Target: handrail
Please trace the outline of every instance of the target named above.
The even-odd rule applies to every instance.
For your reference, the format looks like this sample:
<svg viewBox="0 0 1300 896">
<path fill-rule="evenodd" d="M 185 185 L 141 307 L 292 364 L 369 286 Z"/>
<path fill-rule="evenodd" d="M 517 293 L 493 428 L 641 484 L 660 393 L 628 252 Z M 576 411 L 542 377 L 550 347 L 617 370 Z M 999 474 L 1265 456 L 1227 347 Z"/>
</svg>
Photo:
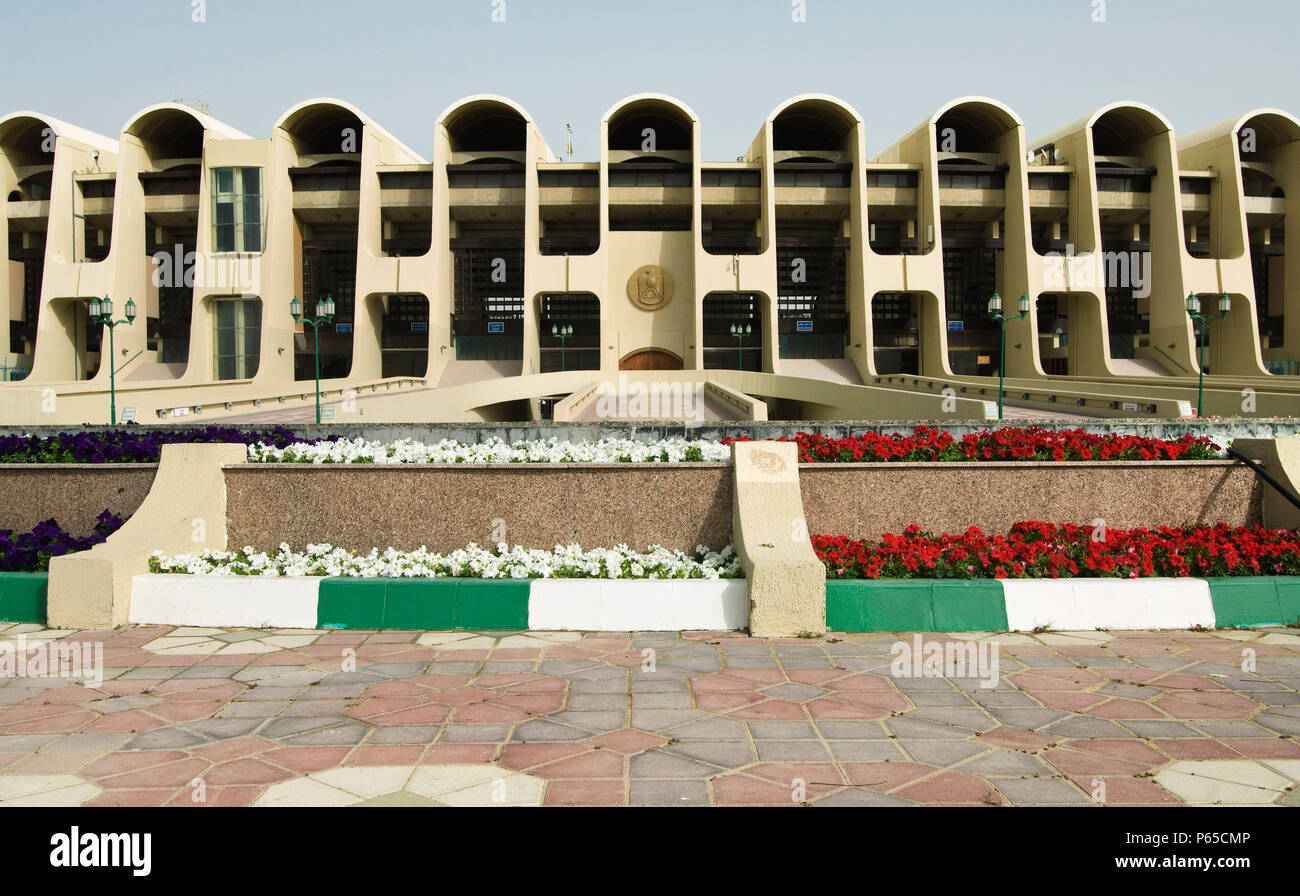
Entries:
<svg viewBox="0 0 1300 896">
<path fill-rule="evenodd" d="M 1244 463 L 1257 473 L 1262 479 L 1276 490 L 1294 506 L 1300 509 L 1300 497 L 1297 496 L 1267 472 L 1263 468 L 1257 461 L 1249 457 L 1235 448 L 1229 447 L 1226 452 L 1230 456 Z"/>
<path fill-rule="evenodd" d="M 1179 369 L 1182 370 L 1190 375 L 1191 372 L 1157 345 L 1150 345 L 1149 347 L 1160 353 Z"/>
</svg>

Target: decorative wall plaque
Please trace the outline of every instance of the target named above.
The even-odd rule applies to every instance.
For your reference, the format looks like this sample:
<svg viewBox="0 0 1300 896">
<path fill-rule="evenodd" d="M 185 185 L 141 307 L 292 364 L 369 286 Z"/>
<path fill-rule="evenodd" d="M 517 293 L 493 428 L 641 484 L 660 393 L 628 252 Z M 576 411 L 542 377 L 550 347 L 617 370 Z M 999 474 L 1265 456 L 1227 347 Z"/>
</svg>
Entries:
<svg viewBox="0 0 1300 896">
<path fill-rule="evenodd" d="M 646 265 L 637 269 L 629 279 L 627 289 L 629 298 L 637 307 L 650 311 L 659 310 L 668 304 L 673 294 L 673 281 L 668 272 L 658 265 Z"/>
</svg>

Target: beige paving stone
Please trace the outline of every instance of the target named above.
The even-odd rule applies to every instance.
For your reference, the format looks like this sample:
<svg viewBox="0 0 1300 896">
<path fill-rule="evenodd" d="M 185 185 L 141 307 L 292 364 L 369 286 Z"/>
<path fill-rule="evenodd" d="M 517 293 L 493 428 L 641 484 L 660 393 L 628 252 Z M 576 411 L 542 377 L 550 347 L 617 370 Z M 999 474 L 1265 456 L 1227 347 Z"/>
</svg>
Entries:
<svg viewBox="0 0 1300 896">
<path fill-rule="evenodd" d="M 223 643 L 206 639 L 194 643 L 158 649 L 150 651 L 161 656 L 170 655 L 212 655 L 221 649 Z"/>
<path fill-rule="evenodd" d="M 326 785 L 351 793 L 358 799 L 369 798 L 404 789 L 412 774 L 413 766 L 355 766 L 330 769 L 312 774 L 310 777 Z"/>
<path fill-rule="evenodd" d="M 252 804 L 257 807 L 330 807 L 350 805 L 358 801 L 357 795 L 307 777 L 279 783 L 272 785 Z"/>
<path fill-rule="evenodd" d="M 214 628 L 192 627 L 180 627 L 173 630 L 167 637 L 194 636 L 209 636 L 223 633 L 224 629 Z"/>
<path fill-rule="evenodd" d="M 261 643 L 281 648 L 292 648 L 306 646 L 310 645 L 316 640 L 317 636 L 299 635 L 270 635 L 258 639 Z"/>
<path fill-rule="evenodd" d="M 1114 636 L 1104 631 L 1064 631 L 1058 632 L 1044 633 L 1036 636 L 1037 640 L 1042 644 L 1064 646 L 1097 645 L 1113 640 Z"/>
<path fill-rule="evenodd" d="M 1262 760 L 1263 764 L 1276 771 L 1292 779 L 1293 781 L 1300 782 L 1300 760 Z"/>
<path fill-rule="evenodd" d="M 217 654 L 221 655 L 244 654 L 258 654 L 276 652 L 282 648 L 276 646 L 263 643 L 259 640 L 255 639 L 228 644 L 218 649 Z"/>
<path fill-rule="evenodd" d="M 436 646 L 464 640 L 474 637 L 471 633 L 465 632 L 426 632 L 417 639 L 415 643 L 426 646 Z"/>
<path fill-rule="evenodd" d="M 1291 780 L 1257 762 L 1248 760 L 1195 760 L 1178 762 L 1156 774 L 1155 781 L 1188 803 L 1258 805 L 1271 803 L 1292 784 Z"/>
<path fill-rule="evenodd" d="M 1264 635 L 1258 642 L 1262 644 L 1296 646 L 1300 646 L 1300 636 L 1275 632 Z"/>
<path fill-rule="evenodd" d="M 504 787 L 499 787 L 493 782 L 489 782 L 464 789 L 443 794 L 437 797 L 438 801 L 450 806 L 469 807 L 505 806 L 509 807 L 532 806 L 541 806 L 544 790 L 543 782 L 539 779 L 523 775 L 513 775 L 504 779 Z"/>
<path fill-rule="evenodd" d="M 1230 640 L 1247 642 L 1256 640 L 1262 637 L 1263 633 L 1255 631 L 1231 630 L 1216 630 L 1213 634 L 1217 637 Z"/>
<path fill-rule="evenodd" d="M 0 806 L 78 806 L 100 793 L 100 788 L 75 775 L 62 774 L 58 775 L 0 775 Z"/>
</svg>

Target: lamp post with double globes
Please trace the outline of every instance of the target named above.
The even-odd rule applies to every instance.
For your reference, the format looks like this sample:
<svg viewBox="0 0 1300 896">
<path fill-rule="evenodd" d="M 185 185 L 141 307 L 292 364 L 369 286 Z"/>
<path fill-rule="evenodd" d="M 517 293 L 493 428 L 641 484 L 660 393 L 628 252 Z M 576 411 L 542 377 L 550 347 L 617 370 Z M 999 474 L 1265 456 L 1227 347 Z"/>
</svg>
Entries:
<svg viewBox="0 0 1300 896">
<path fill-rule="evenodd" d="M 92 298 L 88 306 L 88 319 L 90 323 L 102 325 L 108 329 L 109 339 L 108 365 L 110 369 L 110 423 L 116 426 L 115 377 L 115 353 L 113 333 L 115 326 L 122 324 L 132 325 L 137 313 L 136 304 L 129 297 L 125 307 L 125 319 L 113 320 L 113 303 L 107 295 L 102 299 Z"/>
<path fill-rule="evenodd" d="M 1009 316 L 1002 314 L 1002 300 L 999 294 L 995 291 L 988 302 L 988 316 L 1000 326 L 1001 335 L 999 366 L 998 419 L 1003 420 L 1004 402 L 1005 342 L 1005 330 L 1007 321 L 1013 319 L 1017 320 L 1025 318 L 1029 311 L 1029 299 L 1027 294 L 1022 294 L 1018 304 L 1018 314 Z"/>
<path fill-rule="evenodd" d="M 296 296 L 292 298 L 290 307 L 291 315 L 296 322 L 300 321 L 305 325 L 312 325 L 315 336 L 315 416 L 317 425 L 321 423 L 320 386 L 320 359 L 319 328 L 332 322 L 335 311 L 335 304 L 331 296 L 327 295 L 324 299 L 318 300 L 315 309 L 318 317 L 305 319 L 302 315 L 302 304 Z"/>
<path fill-rule="evenodd" d="M 552 325 L 551 330 L 552 336 L 560 341 L 561 353 L 561 371 L 566 370 L 565 361 L 565 348 L 567 339 L 571 337 L 573 333 L 573 329 L 572 325 L 564 325 L 562 326 Z"/>
<path fill-rule="evenodd" d="M 738 370 L 743 370 L 743 344 L 745 337 L 752 334 L 752 325 L 748 324 L 732 323 L 730 329 L 732 335 L 738 339 Z"/>
<path fill-rule="evenodd" d="M 1206 333 L 1209 321 L 1221 319 L 1226 317 L 1231 307 L 1231 299 L 1229 295 L 1223 293 L 1218 300 L 1219 313 L 1215 315 L 1205 315 L 1201 313 L 1201 300 L 1195 293 L 1189 293 L 1186 302 L 1186 309 L 1190 318 L 1199 325 L 1198 385 L 1197 417 L 1203 417 L 1204 352 Z"/>
</svg>

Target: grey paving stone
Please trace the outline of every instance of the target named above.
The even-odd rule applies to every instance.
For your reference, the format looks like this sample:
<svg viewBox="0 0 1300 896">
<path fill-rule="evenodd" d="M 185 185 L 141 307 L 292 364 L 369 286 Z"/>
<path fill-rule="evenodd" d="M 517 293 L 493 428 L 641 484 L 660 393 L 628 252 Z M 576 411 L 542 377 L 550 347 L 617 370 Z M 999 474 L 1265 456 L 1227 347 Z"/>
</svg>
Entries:
<svg viewBox="0 0 1300 896">
<path fill-rule="evenodd" d="M 750 736 L 744 724 L 740 721 L 715 715 L 673 726 L 665 730 L 666 735 L 684 742 L 691 741 L 740 741 L 749 742 Z"/>
<path fill-rule="evenodd" d="M 166 667 L 156 666 L 154 667 L 138 667 L 124 673 L 120 676 L 120 680 L 166 680 L 178 675 L 189 667 Z"/>
<path fill-rule="evenodd" d="M 970 692 L 969 696 L 974 702 L 987 707 L 1030 707 L 1039 708 L 1040 704 L 1027 694 L 1014 690 L 981 689 Z"/>
<path fill-rule="evenodd" d="M 480 674 L 508 674 L 532 672 L 536 670 L 538 664 L 534 661 L 520 660 L 522 661 L 488 661 L 483 664 Z"/>
<path fill-rule="evenodd" d="M 828 740 L 874 740 L 887 739 L 890 733 L 880 721 L 864 720 L 823 720 L 816 722 L 816 726 L 821 736 Z"/>
<path fill-rule="evenodd" d="M 656 779 L 693 779 L 698 781 L 707 780 L 720 772 L 719 766 L 680 756 L 671 754 L 662 750 L 654 750 L 632 756 L 629 762 L 629 778 L 634 781 L 647 778 Z"/>
<path fill-rule="evenodd" d="M 185 728 L 172 726 L 139 733 L 120 748 L 127 750 L 152 750 L 185 749 L 209 743 L 210 739 Z"/>
<path fill-rule="evenodd" d="M 919 691 L 953 692 L 956 688 L 950 680 L 940 677 L 902 676 L 892 676 L 887 676 L 900 691 L 908 694 Z"/>
<path fill-rule="evenodd" d="M 21 734 L 17 735 L 0 735 L 0 753 L 11 754 L 20 754 L 35 753 L 47 744 L 60 739 L 61 735 L 39 734 Z"/>
<path fill-rule="evenodd" d="M 187 727 L 201 735 L 216 740 L 220 740 L 241 737 L 249 734 L 265 723 L 259 719 L 218 719 L 214 718 L 185 723 Z"/>
<path fill-rule="evenodd" d="M 1145 656 L 1141 657 L 1129 657 L 1130 661 L 1137 667 L 1161 671 L 1169 671 L 1180 670 L 1187 665 L 1187 659 L 1176 656 Z"/>
<path fill-rule="evenodd" d="M 69 752 L 83 752 L 88 753 L 107 752 L 119 749 L 136 735 L 129 733 L 89 733 L 69 734 L 46 746 L 41 752 L 46 753 Z"/>
<path fill-rule="evenodd" d="M 628 705 L 628 697 L 624 694 L 613 693 L 609 694 L 603 693 L 590 694 L 582 693 L 575 693 L 568 697 L 567 706 L 569 710 L 586 711 L 625 711 Z"/>
<path fill-rule="evenodd" d="M 991 783 L 1013 804 L 1023 806 L 1037 806 L 1060 805 L 1076 806 L 1095 805 L 1091 799 L 1076 788 L 1071 782 L 1058 778 L 1001 778 Z"/>
<path fill-rule="evenodd" d="M 393 745 L 432 744 L 441 730 L 441 726 L 389 726 L 376 728 L 366 741 L 366 745 Z"/>
<path fill-rule="evenodd" d="M 1056 655 L 1015 654 L 1016 659 L 1026 667 L 1035 668 L 1071 668 L 1076 667 L 1076 663 L 1065 657 Z"/>
<path fill-rule="evenodd" d="M 1217 738 L 1272 737 L 1276 737 L 1276 733 L 1251 721 L 1241 720 L 1193 720 L 1188 723 L 1207 735 Z"/>
<path fill-rule="evenodd" d="M 1300 694 L 1290 691 L 1278 691 L 1276 692 L 1257 692 L 1250 695 L 1254 699 L 1266 706 L 1279 707 L 1285 706 L 1292 707 L 1300 705 Z"/>
<path fill-rule="evenodd" d="M 278 716 L 291 705 L 289 701 L 238 701 L 230 704 L 220 710 L 214 716 L 218 718 L 242 718 L 269 719 Z"/>
<path fill-rule="evenodd" d="M 489 743 L 504 742 L 510 735 L 510 724 L 446 724 L 438 743 Z"/>
<path fill-rule="evenodd" d="M 558 724 L 540 719 L 528 721 L 517 725 L 511 737 L 511 742 L 566 742 L 582 740 L 591 736 L 590 732 L 567 725 Z"/>
<path fill-rule="evenodd" d="M 120 712 L 147 708 L 162 702 L 160 698 L 148 694 L 140 693 L 91 701 L 83 705 L 87 708 L 101 713 L 110 714 Z"/>
<path fill-rule="evenodd" d="M 1178 722 L 1162 720 L 1125 720 L 1121 724 L 1140 737 L 1147 738 L 1200 738 L 1202 734 L 1189 726 Z"/>
<path fill-rule="evenodd" d="M 738 669 L 769 668 L 774 669 L 779 667 L 777 660 L 774 658 L 768 658 L 753 656 L 740 656 L 736 657 L 728 657 L 725 661 L 725 668 Z"/>
<path fill-rule="evenodd" d="M 620 709 L 616 711 L 580 711 L 570 710 L 551 714 L 546 717 L 548 720 L 584 729 L 594 734 L 603 733 L 619 729 L 627 725 L 627 712 Z"/>
<path fill-rule="evenodd" d="M 689 709 L 694 706 L 690 693 L 638 693 L 632 695 L 631 706 L 635 709 Z"/>
<path fill-rule="evenodd" d="M 905 748 L 911 739 L 934 739 L 961 740 L 973 735 L 974 731 L 968 728 L 944 724 L 932 721 L 901 715 L 884 720 L 885 726 L 904 743 Z"/>
<path fill-rule="evenodd" d="M 360 697 L 368 689 L 369 685 L 360 683 L 341 685 L 313 685 L 308 687 L 302 692 L 305 699 L 315 700 L 324 699 L 348 699 Z"/>
<path fill-rule="evenodd" d="M 633 668 L 630 680 L 630 689 L 633 694 L 656 693 L 679 693 L 689 691 L 689 682 L 681 678 L 669 677 L 654 673 L 641 672 L 638 668 Z"/>
<path fill-rule="evenodd" d="M 787 669 L 828 669 L 835 668 L 835 663 L 825 656 L 819 657 L 802 657 L 780 660 L 781 666 Z"/>
<path fill-rule="evenodd" d="M 711 764 L 730 769 L 741 768 L 757 761 L 756 753 L 748 741 L 726 740 L 728 741 L 683 741 L 663 747 L 664 752 L 700 760 Z"/>
<path fill-rule="evenodd" d="M 288 717 L 271 719 L 258 733 L 260 737 L 278 739 L 339 724 L 341 719 L 334 715 L 319 717 Z"/>
<path fill-rule="evenodd" d="M 593 662 L 589 659 L 571 659 L 567 660 L 544 660 L 538 665 L 537 670 L 544 674 L 563 677 L 573 672 L 593 668 Z"/>
<path fill-rule="evenodd" d="M 358 744 L 371 730 L 369 726 L 358 723 L 342 724 L 307 732 L 282 739 L 283 744 L 294 746 L 341 746 Z"/>
<path fill-rule="evenodd" d="M 300 699 L 293 702 L 281 713 L 281 717 L 342 715 L 354 701 L 346 699 L 320 700 L 309 699 Z"/>
<path fill-rule="evenodd" d="M 988 713 L 1004 725 L 1031 730 L 1036 730 L 1056 721 L 1064 718 L 1070 714 L 1063 711 L 1047 708 L 1029 708 L 1010 707 L 1006 708 L 989 708 Z"/>
<path fill-rule="evenodd" d="M 184 670 L 174 677 L 181 679 L 234 679 L 238 671 L 232 667 L 214 666 L 196 666 Z M 129 669 L 116 670 L 118 678 Z M 255 667 L 259 668 L 271 668 L 269 667 Z M 106 674 L 105 680 L 109 680 Z"/>
<path fill-rule="evenodd" d="M 1113 697 L 1132 699 L 1140 701 L 1144 701 L 1151 698 L 1156 691 L 1151 687 L 1144 687 L 1137 685 L 1121 683 L 1110 683 L 1099 688 L 1094 692 Z"/>
<path fill-rule="evenodd" d="M 233 702 L 246 702 L 269 701 L 279 702 L 292 700 L 300 694 L 304 693 L 306 686 L 293 686 L 289 687 L 271 686 L 256 686 L 249 688 L 235 697 Z"/>
<path fill-rule="evenodd" d="M 337 685 L 362 683 L 370 686 L 388 680 L 382 676 L 372 675 L 362 670 L 356 671 L 331 673 L 319 680 L 326 685 Z"/>
<path fill-rule="evenodd" d="M 710 806 L 708 787 L 704 780 L 672 779 L 632 779 L 630 786 L 629 804 L 633 806 Z"/>
<path fill-rule="evenodd" d="M 235 680 L 255 684 L 260 687 L 302 688 L 320 682 L 325 678 L 347 673 L 327 673 L 323 671 L 292 666 L 249 666 L 229 676 Z M 377 679 L 366 678 L 366 684 L 372 683 Z"/>
<path fill-rule="evenodd" d="M 824 762 L 830 759 L 829 751 L 822 742 L 815 740 L 793 740 L 789 741 L 773 740 L 762 740 L 754 742 L 761 761 L 811 761 Z"/>
<path fill-rule="evenodd" d="M 897 740 L 891 739 L 881 740 L 835 740 L 827 741 L 832 756 L 837 760 L 843 762 L 884 761 L 906 761 L 906 756 L 901 749 Z"/>
<path fill-rule="evenodd" d="M 1044 733 L 1065 737 L 1078 738 L 1132 738 L 1134 734 L 1117 722 L 1100 718 L 1084 716 L 1071 716 L 1042 727 Z"/>
<path fill-rule="evenodd" d="M 646 731 L 658 732 L 705 717 L 705 713 L 695 710 L 660 710 L 654 709 L 648 710 L 636 709 L 631 712 L 631 726 Z"/>
<path fill-rule="evenodd" d="M 673 666 L 694 674 L 716 671 L 723 667 L 723 662 L 718 656 L 680 656 L 676 651 L 669 656 Z"/>
<path fill-rule="evenodd" d="M 950 767 L 988 750 L 987 745 L 972 743 L 964 741 L 940 740 L 909 740 L 902 743 L 903 749 L 911 756 L 914 761 L 942 767 Z"/>
<path fill-rule="evenodd" d="M 479 671 L 481 663 L 455 660 L 454 657 L 458 650 L 449 654 L 435 657 L 428 667 L 428 672 L 439 674 L 472 675 Z"/>
<path fill-rule="evenodd" d="M 970 707 L 933 707 L 921 706 L 907 712 L 907 717 L 958 726 L 969 729 L 973 732 L 983 732 L 998 727 L 998 722 L 993 719 L 982 709 Z"/>
<path fill-rule="evenodd" d="M 909 698 L 917 707 L 970 707 L 972 702 L 972 693 L 959 690 L 948 691 L 938 690 L 915 690 L 907 693 Z"/>
<path fill-rule="evenodd" d="M 379 675 L 390 678 L 403 678 L 421 674 L 425 671 L 426 663 L 376 663 L 364 667 L 367 672 L 374 675 Z M 445 666 L 439 665 L 439 671 L 445 674 Z"/>
<path fill-rule="evenodd" d="M 748 723 L 751 735 L 756 739 L 782 740 L 805 739 L 819 739 L 818 733 L 811 722 L 789 721 L 752 721 Z"/>
<path fill-rule="evenodd" d="M 998 749 L 970 761 L 955 769 L 985 777 L 1008 777 L 1027 778 L 1037 774 L 1047 778 L 1056 775 L 1056 771 L 1034 755 L 1016 751 Z"/>
<path fill-rule="evenodd" d="M 836 665 L 840 668 L 851 671 L 866 672 L 881 674 L 887 677 L 891 661 L 887 659 L 879 659 L 867 657 L 849 656 L 839 656 L 835 658 Z"/>
<path fill-rule="evenodd" d="M 625 676 L 621 678 L 606 678 L 590 680 L 573 680 L 569 687 L 570 694 L 611 694 L 626 695 L 630 693 Z"/>
<path fill-rule="evenodd" d="M 911 801 L 879 793 L 863 787 L 849 787 L 841 791 L 816 800 L 812 805 L 820 807 L 853 807 L 857 806 L 896 807 L 914 806 L 918 804 Z"/>
<path fill-rule="evenodd" d="M 1300 736 L 1300 719 L 1283 715 L 1273 712 L 1265 712 L 1255 716 L 1254 722 L 1276 733 L 1291 736 Z"/>
</svg>

